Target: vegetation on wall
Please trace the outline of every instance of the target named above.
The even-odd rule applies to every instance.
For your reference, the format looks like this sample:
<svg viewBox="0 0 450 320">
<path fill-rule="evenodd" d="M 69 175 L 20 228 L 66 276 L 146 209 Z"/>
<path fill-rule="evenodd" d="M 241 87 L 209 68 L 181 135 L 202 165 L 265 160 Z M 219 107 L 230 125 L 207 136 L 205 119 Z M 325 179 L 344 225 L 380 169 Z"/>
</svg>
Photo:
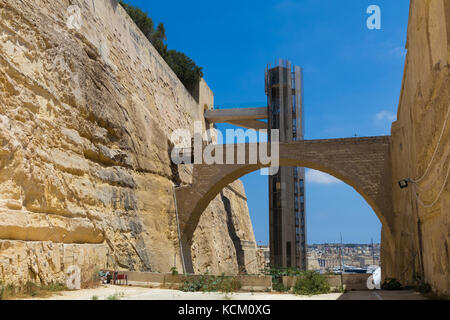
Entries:
<svg viewBox="0 0 450 320">
<path fill-rule="evenodd" d="M 400 290 L 402 287 L 401 283 L 396 279 L 394 278 L 386 278 L 382 284 L 381 287 L 383 290 Z"/>
<path fill-rule="evenodd" d="M 298 277 L 292 291 L 296 294 L 305 295 L 311 295 L 324 294 L 330 292 L 330 286 L 327 280 L 323 275 L 313 271 L 304 271 L 303 274 Z"/>
<path fill-rule="evenodd" d="M 62 283 L 51 283 L 47 285 L 37 284 L 28 280 L 22 287 L 16 286 L 12 284 L 3 284 L 0 280 L 0 300 L 13 300 L 17 299 L 40 298 L 45 298 L 51 296 L 56 293 L 63 291 L 68 291 L 68 288 Z"/>
<path fill-rule="evenodd" d="M 311 295 L 322 294 L 330 292 L 330 286 L 325 276 L 314 271 L 304 271 L 297 268 L 286 268 L 269 266 L 265 269 L 264 274 L 272 276 L 272 290 L 279 292 L 287 292 L 291 290 L 289 288 L 285 287 L 282 280 L 284 276 L 296 277 L 296 281 L 292 291 L 294 294 L 307 295 Z"/>
<path fill-rule="evenodd" d="M 167 45 L 165 42 L 167 39 L 163 22 L 159 23 L 155 29 L 153 21 L 146 12 L 144 12 L 139 8 L 126 3 L 122 0 L 118 0 L 128 14 L 145 36 L 152 44 L 161 56 L 171 68 L 190 93 L 194 89 L 203 76 L 202 68 L 196 65 L 194 61 L 181 52 L 174 50 L 168 50 Z"/>
<path fill-rule="evenodd" d="M 187 277 L 181 287 L 181 291 L 190 292 L 194 292 L 198 291 L 205 292 L 221 292 L 228 293 L 235 292 L 240 290 L 242 286 L 239 280 L 235 277 L 230 276 L 226 276 L 223 274 L 219 276 L 209 275 L 206 273 L 197 277 Z"/>
</svg>

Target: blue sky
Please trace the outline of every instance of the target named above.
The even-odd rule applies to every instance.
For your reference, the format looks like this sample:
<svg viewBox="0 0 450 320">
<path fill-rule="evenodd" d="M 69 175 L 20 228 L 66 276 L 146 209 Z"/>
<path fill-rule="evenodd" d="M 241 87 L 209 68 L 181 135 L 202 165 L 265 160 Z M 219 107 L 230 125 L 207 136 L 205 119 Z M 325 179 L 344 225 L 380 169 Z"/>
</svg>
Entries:
<svg viewBox="0 0 450 320">
<path fill-rule="evenodd" d="M 161 22 L 165 25 L 169 49 L 175 49 L 185 53 L 204 69 L 205 79 L 215 94 L 215 104 L 221 106 L 264 106 L 266 101 L 264 90 L 264 67 L 279 58 L 289 59 L 292 63 L 304 67 L 305 139 L 312 139 L 380 135 L 389 135 L 391 122 L 395 120 L 401 86 L 405 55 L 406 36 L 409 8 L 409 0 L 319 0 L 292 0 L 270 1 L 258 0 L 234 1 L 156 1 L 128 0 L 131 4 L 136 5 L 147 11 L 155 23 Z M 315 171 L 308 171 L 306 188 L 307 214 L 307 233 L 308 243 L 337 242 L 342 231 L 344 242 L 361 242 L 380 241 L 381 224 L 366 202 L 348 185 Z M 242 178 L 246 189 L 251 217 L 257 241 L 268 243 L 268 218 L 267 177 L 255 172 Z M 370 30 L 365 26 L 368 15 L 365 10 L 372 4 L 381 7 L 381 30 Z M 219 126 L 223 129 L 229 126 Z"/>
</svg>

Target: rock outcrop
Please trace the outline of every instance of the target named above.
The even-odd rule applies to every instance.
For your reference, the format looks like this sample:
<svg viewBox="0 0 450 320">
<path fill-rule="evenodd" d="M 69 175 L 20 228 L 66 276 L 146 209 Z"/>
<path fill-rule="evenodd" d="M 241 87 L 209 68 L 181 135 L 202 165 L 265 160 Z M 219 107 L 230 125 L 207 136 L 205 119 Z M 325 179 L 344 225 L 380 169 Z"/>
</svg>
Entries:
<svg viewBox="0 0 450 320">
<path fill-rule="evenodd" d="M 391 277 L 397 278 L 404 284 L 414 285 L 423 281 L 429 283 L 437 294 L 450 296 L 450 194 L 449 190 L 450 124 L 449 116 L 450 98 L 450 80 L 449 76 L 450 54 L 450 2 L 446 0 L 411 0 L 407 45 L 408 50 L 397 119 L 392 128 L 393 199 L 395 219 L 395 229 L 391 236 L 383 232 L 382 245 L 385 272 Z M 416 182 L 410 182 L 408 188 L 400 189 L 397 182 L 408 178 Z"/>
<path fill-rule="evenodd" d="M 248 213 L 247 202 L 243 185 L 240 181 L 235 181 L 222 191 L 219 196 L 212 201 L 204 212 L 194 233 L 192 249 L 192 257 L 195 273 L 207 271 L 211 274 L 219 274 L 223 273 L 234 274 L 240 273 L 255 274 L 259 273 L 257 261 L 256 248 L 251 222 Z M 223 238 L 223 234 L 230 235 Z"/>
<path fill-rule="evenodd" d="M 45 283 L 64 280 L 64 273 L 71 264 L 79 265 L 85 277 L 96 268 L 108 268 L 167 272 L 175 263 L 180 271 L 181 264 L 173 192 L 174 183 L 188 184 L 192 168 L 172 165 L 169 156 L 171 145 L 169 137 L 173 130 L 184 127 L 192 132 L 194 121 L 201 121 L 204 128 L 203 109 L 212 107 L 213 94 L 202 80 L 196 101 L 115 0 L 66 0 L 58 1 L 38 0 L 0 1 L 0 282 L 24 283 L 29 280 Z M 196 270 L 233 273 L 242 265 L 240 242 L 250 241 L 256 249 L 242 185 L 236 181 L 212 202 L 200 225 L 205 228 L 212 226 L 218 231 L 214 235 L 199 228 L 194 243 Z"/>
</svg>

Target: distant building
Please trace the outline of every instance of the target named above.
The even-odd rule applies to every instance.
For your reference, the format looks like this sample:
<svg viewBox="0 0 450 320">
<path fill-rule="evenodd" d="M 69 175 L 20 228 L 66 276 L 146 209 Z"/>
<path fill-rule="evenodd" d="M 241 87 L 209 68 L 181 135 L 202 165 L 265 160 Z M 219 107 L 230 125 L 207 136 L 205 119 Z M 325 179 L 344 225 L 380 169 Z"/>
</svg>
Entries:
<svg viewBox="0 0 450 320">
<path fill-rule="evenodd" d="M 374 259 L 372 256 L 359 256 L 354 259 L 357 260 L 360 267 L 366 267 L 370 265 L 379 265 L 379 259 L 375 257 Z"/>
<path fill-rule="evenodd" d="M 344 251 L 343 259 L 341 259 L 340 250 L 340 245 L 332 244 L 328 245 L 312 245 L 308 246 L 308 269 L 313 270 L 330 271 L 334 268 L 339 267 L 344 263 L 347 269 L 349 267 L 366 269 L 370 266 L 378 266 L 380 263 L 380 257 L 379 246 L 374 245 L 374 249 L 372 253 L 372 246 L 364 244 L 355 244 L 344 248 L 343 253 Z"/>
</svg>

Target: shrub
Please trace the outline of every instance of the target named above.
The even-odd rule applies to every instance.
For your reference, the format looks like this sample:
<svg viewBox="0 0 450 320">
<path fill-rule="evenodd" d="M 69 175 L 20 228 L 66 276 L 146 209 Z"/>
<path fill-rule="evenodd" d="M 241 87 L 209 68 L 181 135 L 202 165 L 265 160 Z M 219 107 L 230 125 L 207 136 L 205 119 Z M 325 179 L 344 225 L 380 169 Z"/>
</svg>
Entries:
<svg viewBox="0 0 450 320">
<path fill-rule="evenodd" d="M 239 280 L 235 277 L 226 276 L 223 274 L 220 276 L 215 276 L 209 275 L 206 273 L 198 277 L 187 278 L 182 285 L 181 290 L 187 292 L 194 292 L 198 291 L 205 292 L 223 292 L 227 293 L 231 292 L 235 292 L 241 289 L 242 286 Z"/>
<path fill-rule="evenodd" d="M 274 291 L 281 292 L 286 292 L 290 290 L 286 287 L 284 285 L 282 282 L 277 281 L 272 284 L 272 288 Z"/>
<path fill-rule="evenodd" d="M 191 59 L 184 54 L 175 50 L 171 50 L 167 52 L 165 60 L 181 81 L 189 92 L 193 91 L 203 75 L 202 68 L 198 67 Z"/>
<path fill-rule="evenodd" d="M 157 27 L 155 30 L 153 21 L 146 12 L 144 12 L 139 8 L 128 4 L 121 0 L 119 0 L 121 5 L 145 36 L 152 44 L 161 56 L 171 68 L 190 93 L 195 87 L 203 76 L 202 68 L 197 66 L 192 60 L 183 53 L 173 50 L 168 51 L 167 46 L 164 42 L 167 38 L 165 32 L 165 28 L 162 22 Z"/>
<path fill-rule="evenodd" d="M 27 281 L 23 289 L 23 293 L 27 295 L 34 297 L 38 295 L 38 287 L 34 282 L 28 281 Z"/>
<path fill-rule="evenodd" d="M 115 294 L 107 296 L 105 299 L 106 300 L 120 300 L 119 296 L 116 292 Z"/>
<path fill-rule="evenodd" d="M 58 282 L 45 285 L 39 285 L 31 281 L 27 281 L 23 287 L 19 288 L 14 287 L 12 284 L 4 285 L 0 284 L 0 300 L 4 300 L 11 299 L 27 297 L 46 297 L 52 295 L 53 293 L 68 290 L 64 284 Z"/>
<path fill-rule="evenodd" d="M 240 281 L 236 278 L 234 277 L 226 279 L 223 283 L 219 291 L 227 293 L 239 291 L 242 287 L 242 285 Z"/>
<path fill-rule="evenodd" d="M 179 274 L 177 268 L 175 267 L 173 267 L 170 269 L 172 276 L 175 276 Z"/>
<path fill-rule="evenodd" d="M 15 296 L 16 292 L 16 288 L 11 284 L 9 284 L 5 285 L 0 282 L 0 300 L 6 300 L 10 299 Z"/>
<path fill-rule="evenodd" d="M 394 278 L 386 278 L 383 282 L 381 288 L 384 290 L 400 290 L 402 287 L 401 283 L 396 279 Z"/>
<path fill-rule="evenodd" d="M 312 271 L 304 271 L 297 279 L 293 289 L 294 294 L 309 295 L 322 294 L 330 292 L 330 287 L 328 282 L 326 278 L 322 275 L 316 272 Z"/>
<path fill-rule="evenodd" d="M 278 282 L 281 282 L 282 277 L 285 276 L 296 276 L 301 275 L 303 271 L 299 269 L 295 268 L 286 268 L 269 266 L 262 272 L 266 275 L 271 275 L 272 277 L 272 283 L 274 284 Z"/>
<path fill-rule="evenodd" d="M 46 286 L 43 286 L 42 289 L 47 291 L 56 292 L 64 291 L 68 290 L 68 289 L 65 284 L 58 282 L 56 283 L 52 283 Z"/>
</svg>

